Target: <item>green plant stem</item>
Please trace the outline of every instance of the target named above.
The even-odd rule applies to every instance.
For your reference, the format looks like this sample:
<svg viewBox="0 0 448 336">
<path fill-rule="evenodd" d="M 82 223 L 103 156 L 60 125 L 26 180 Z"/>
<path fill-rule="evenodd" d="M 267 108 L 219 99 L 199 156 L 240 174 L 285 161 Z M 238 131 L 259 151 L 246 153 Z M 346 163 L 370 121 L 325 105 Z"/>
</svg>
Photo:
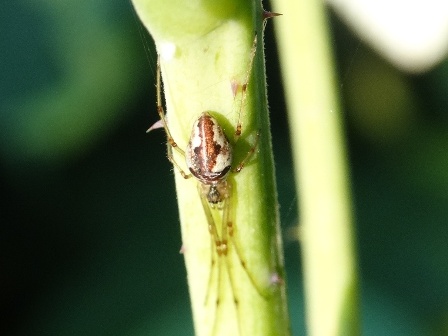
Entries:
<svg viewBox="0 0 448 336">
<path fill-rule="evenodd" d="M 283 264 L 277 207 L 277 201 L 267 106 L 263 46 L 263 25 L 261 3 L 235 0 L 221 1 L 208 0 L 191 2 L 187 1 L 133 0 L 136 11 L 154 39 L 160 57 L 169 130 L 180 148 L 185 149 L 190 135 L 193 123 L 203 111 L 209 111 L 218 119 L 229 139 L 233 139 L 238 113 L 242 111 L 242 136 L 234 147 L 234 167 L 244 158 L 255 141 L 257 132 L 261 133 L 255 154 L 240 173 L 231 173 L 228 180 L 232 185 L 233 195 L 231 199 L 234 239 L 229 238 L 229 256 L 217 261 L 212 268 L 211 253 L 215 248 L 211 242 L 208 225 L 197 189 L 198 182 L 193 179 L 185 180 L 175 169 L 176 185 L 182 232 L 183 252 L 185 259 L 196 334 L 201 335 L 289 335 L 289 329 L 285 293 Z M 241 87 L 247 77 L 252 45 L 256 33 L 258 41 L 257 48 L 245 102 L 241 108 Z M 174 159 L 184 171 L 188 172 L 182 156 L 175 152 Z M 239 246 L 247 271 L 242 266 L 235 251 L 235 246 Z M 263 296 L 250 280 L 248 273 L 254 278 Z M 233 89 L 236 82 L 240 89 L 235 98 Z"/>
<path fill-rule="evenodd" d="M 275 22 L 279 46 L 280 57 L 283 73 L 295 164 L 296 182 L 299 198 L 299 206 L 301 217 L 299 235 L 302 247 L 306 303 L 306 321 L 309 335 L 359 335 L 357 278 L 351 207 L 345 148 L 331 53 L 327 30 L 324 4 L 320 1 L 310 0 L 293 1 L 285 0 L 274 0 L 275 11 L 283 13 L 283 17 Z"/>
</svg>

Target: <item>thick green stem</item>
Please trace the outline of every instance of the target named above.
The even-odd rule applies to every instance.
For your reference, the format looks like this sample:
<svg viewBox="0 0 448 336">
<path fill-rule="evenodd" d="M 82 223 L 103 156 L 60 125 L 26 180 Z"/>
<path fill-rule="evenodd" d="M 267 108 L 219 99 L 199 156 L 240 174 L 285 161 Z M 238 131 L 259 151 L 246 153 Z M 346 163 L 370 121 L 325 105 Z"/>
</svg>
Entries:
<svg viewBox="0 0 448 336">
<path fill-rule="evenodd" d="M 229 256 L 218 258 L 212 267 L 211 254 L 215 248 L 211 242 L 208 224 L 197 188 L 198 182 L 191 178 L 186 180 L 176 171 L 176 185 L 181 222 L 183 245 L 196 332 L 197 335 L 289 335 L 289 330 L 286 303 L 277 203 L 266 94 L 263 46 L 263 21 L 261 3 L 235 0 L 222 1 L 208 0 L 191 2 L 187 1 L 133 0 L 137 13 L 154 38 L 160 57 L 169 130 L 180 149 L 185 149 L 190 136 L 192 124 L 203 111 L 210 111 L 218 120 L 232 143 L 239 111 L 241 111 L 242 135 L 234 147 L 234 168 L 246 155 L 255 141 L 257 132 L 261 135 L 255 153 L 240 173 L 231 173 L 227 180 L 232 184 L 231 211 L 234 228 L 234 239 L 229 238 Z M 251 49 L 256 35 L 258 43 L 245 101 L 241 108 L 242 87 L 249 72 Z M 182 156 L 175 152 L 173 157 L 183 170 L 187 172 Z M 235 247 L 239 247 L 241 258 L 237 255 Z M 218 231 L 222 229 L 217 216 Z M 239 259 L 243 260 L 245 267 L 241 265 Z M 251 275 L 256 285 L 250 279 Z"/>
<path fill-rule="evenodd" d="M 340 117 L 340 111 L 335 83 L 324 5 L 321 1 L 311 0 L 292 1 L 286 0 L 274 0 L 275 9 L 285 14 L 276 24 L 280 55 L 284 78 L 294 156 L 297 188 L 299 193 L 301 220 L 300 240 L 302 245 L 307 317 L 308 334 L 323 336 L 360 334 L 359 323 L 356 262 L 353 234 L 351 206 L 345 150 Z"/>
</svg>

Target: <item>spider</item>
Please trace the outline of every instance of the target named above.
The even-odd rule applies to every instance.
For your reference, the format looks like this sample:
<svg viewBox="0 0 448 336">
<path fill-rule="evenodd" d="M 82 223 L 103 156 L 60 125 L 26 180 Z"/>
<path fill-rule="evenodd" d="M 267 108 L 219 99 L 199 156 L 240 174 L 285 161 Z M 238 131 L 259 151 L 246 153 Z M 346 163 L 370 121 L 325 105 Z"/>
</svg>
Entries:
<svg viewBox="0 0 448 336">
<path fill-rule="evenodd" d="M 248 269 L 240 248 L 234 236 L 234 224 L 232 210 L 232 184 L 228 177 L 230 173 L 239 173 L 249 161 L 257 149 L 260 132 L 256 133 L 255 141 L 241 161 L 236 166 L 233 160 L 233 150 L 242 133 L 241 116 L 246 97 L 247 89 L 256 51 L 257 37 L 255 36 L 251 50 L 249 64 L 244 83 L 240 85 L 232 84 L 233 95 L 236 96 L 238 89 L 241 89 L 241 100 L 238 113 L 236 128 L 232 145 L 217 120 L 210 111 L 203 111 L 193 124 L 190 138 L 185 150 L 178 147 L 169 130 L 161 98 L 161 82 L 160 57 L 158 56 L 156 81 L 157 91 L 157 108 L 160 119 L 148 131 L 157 128 L 164 128 L 167 136 L 167 158 L 180 173 L 184 179 L 195 178 L 198 182 L 198 191 L 207 221 L 212 247 L 210 272 L 207 291 L 205 297 L 205 303 L 207 303 L 211 286 L 214 266 L 218 257 L 218 294 L 221 286 L 221 267 L 227 266 L 227 272 L 235 306 L 238 311 L 238 299 L 235 292 L 235 284 L 230 271 L 230 262 L 228 257 L 230 245 L 233 248 L 242 267 L 253 286 L 261 296 L 266 297 L 265 292 Z M 184 159 L 189 172 L 184 171 L 174 158 L 173 150 L 179 153 Z M 216 334 L 217 322 L 217 316 L 213 324 L 212 334 Z M 213 216 L 214 211 L 218 211 L 221 217 L 220 223 L 217 223 L 217 216 Z M 220 297 L 216 297 L 216 311 L 218 311 Z M 239 334 L 242 335 L 240 321 L 238 321 Z"/>
</svg>

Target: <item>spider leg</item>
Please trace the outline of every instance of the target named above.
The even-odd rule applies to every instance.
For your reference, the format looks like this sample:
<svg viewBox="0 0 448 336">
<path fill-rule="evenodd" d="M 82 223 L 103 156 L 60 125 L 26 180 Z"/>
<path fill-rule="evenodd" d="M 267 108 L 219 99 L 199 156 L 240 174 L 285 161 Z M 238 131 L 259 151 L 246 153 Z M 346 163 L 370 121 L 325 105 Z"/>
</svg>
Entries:
<svg viewBox="0 0 448 336">
<path fill-rule="evenodd" d="M 254 144 L 247 153 L 246 155 L 243 159 L 233 171 L 236 173 L 240 172 L 244 167 L 245 165 L 250 159 L 257 149 L 260 136 L 260 131 L 257 131 L 256 138 Z"/>
<path fill-rule="evenodd" d="M 231 200 L 232 190 L 231 183 L 227 180 L 226 185 L 227 192 L 225 202 L 226 200 L 226 205 L 223 211 L 223 225 L 222 232 L 223 242 L 225 236 L 225 240 L 232 243 L 227 243 L 229 247 L 234 249 L 238 260 L 241 266 L 249 279 L 251 283 L 258 293 L 258 294 L 264 298 L 268 298 L 269 294 L 267 286 L 259 283 L 249 269 L 248 269 L 246 261 L 241 250 L 239 242 L 235 236 L 235 232 L 237 228 L 233 221 L 234 215 L 232 209 Z M 235 292 L 233 283 L 233 279 L 229 279 L 233 288 L 233 292 Z M 238 300 L 234 295 L 235 304 L 238 305 Z M 231 267 L 228 267 L 229 271 L 229 276 L 231 277 L 230 271 Z M 229 260 L 230 256 L 226 259 Z"/>
<path fill-rule="evenodd" d="M 210 296 L 211 287 L 213 276 L 213 271 L 215 264 L 216 266 L 216 261 L 215 256 L 219 257 L 216 246 L 220 245 L 220 240 L 212 213 L 210 209 L 209 204 L 204 193 L 203 186 L 200 184 L 198 184 L 198 189 L 202 205 L 207 220 L 209 235 L 210 233 L 210 245 L 211 249 L 210 254 L 211 258 L 210 267 L 209 277 L 208 281 L 206 294 L 205 299 L 205 304 L 207 303 Z"/>
<path fill-rule="evenodd" d="M 166 134 L 167 138 L 167 157 L 169 161 L 173 164 L 180 173 L 185 180 L 193 176 L 185 172 L 175 160 L 173 154 L 173 147 L 185 160 L 185 152 L 180 148 L 174 140 L 168 127 L 165 113 L 163 108 L 161 94 L 162 89 L 161 74 L 160 59 L 160 55 L 158 55 L 157 62 L 156 86 L 157 96 L 157 109 L 160 119 L 161 124 L 162 124 Z M 147 132 L 148 132 L 153 128 L 149 128 Z"/>
<path fill-rule="evenodd" d="M 225 255 L 225 260 L 227 268 L 227 272 L 231 289 L 236 312 L 238 327 L 239 335 L 243 335 L 242 328 L 240 309 L 239 300 L 236 293 L 236 286 L 234 276 L 232 271 L 233 267 L 231 260 L 231 256 L 227 254 L 230 249 L 231 251 L 231 246 L 227 243 L 229 242 L 228 237 L 232 237 L 233 233 L 232 214 L 232 203 L 231 205 L 232 186 L 229 181 L 222 181 L 226 185 L 222 188 L 226 190 L 223 194 L 224 199 L 223 200 L 224 204 L 222 212 L 222 235 L 221 233 L 223 244 L 227 245 L 226 246 Z"/>
<path fill-rule="evenodd" d="M 215 316 L 213 322 L 211 335 L 216 335 L 219 322 L 222 314 L 220 308 L 221 300 L 220 293 L 223 293 L 222 270 L 223 266 L 222 257 L 226 256 L 221 253 L 222 247 L 222 240 L 219 234 L 218 229 L 206 196 L 206 191 L 207 187 L 199 183 L 198 187 L 201 201 L 207 221 L 211 244 L 211 264 L 207 286 L 205 301 L 205 305 L 207 303 L 210 297 L 212 284 L 213 284 L 213 269 L 216 264 L 215 255 L 217 258 L 217 290 L 215 302 Z"/>
<path fill-rule="evenodd" d="M 171 144 L 168 139 L 167 144 L 167 158 L 180 173 L 184 179 L 188 179 L 192 177 L 192 174 L 187 174 L 179 165 L 174 158 L 173 154 L 173 147 Z M 177 148 L 179 153 L 185 158 L 185 154 L 184 151 L 177 147 L 174 147 L 175 148 Z"/>
<path fill-rule="evenodd" d="M 252 46 L 250 54 L 250 59 L 248 68 L 244 82 L 241 86 L 241 99 L 239 109 L 236 129 L 234 135 L 234 144 L 238 141 L 242 133 L 242 124 L 241 120 L 242 112 L 246 99 L 247 90 L 251 74 L 257 46 L 257 35 L 255 35 Z M 238 90 L 238 85 L 237 83 L 234 91 L 235 97 Z"/>
</svg>

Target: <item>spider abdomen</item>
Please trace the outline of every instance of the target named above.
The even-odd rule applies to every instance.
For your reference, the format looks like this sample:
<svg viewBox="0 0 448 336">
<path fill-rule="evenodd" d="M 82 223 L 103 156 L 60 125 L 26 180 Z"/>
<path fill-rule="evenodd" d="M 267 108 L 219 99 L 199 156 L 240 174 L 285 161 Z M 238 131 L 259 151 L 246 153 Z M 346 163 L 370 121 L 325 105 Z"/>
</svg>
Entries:
<svg viewBox="0 0 448 336">
<path fill-rule="evenodd" d="M 217 181 L 223 180 L 230 170 L 232 162 L 232 148 L 225 134 L 215 118 L 214 118 L 207 112 L 203 112 L 193 125 L 192 132 L 186 150 L 186 164 L 193 176 L 203 183 L 207 184 L 211 184 Z"/>
</svg>

